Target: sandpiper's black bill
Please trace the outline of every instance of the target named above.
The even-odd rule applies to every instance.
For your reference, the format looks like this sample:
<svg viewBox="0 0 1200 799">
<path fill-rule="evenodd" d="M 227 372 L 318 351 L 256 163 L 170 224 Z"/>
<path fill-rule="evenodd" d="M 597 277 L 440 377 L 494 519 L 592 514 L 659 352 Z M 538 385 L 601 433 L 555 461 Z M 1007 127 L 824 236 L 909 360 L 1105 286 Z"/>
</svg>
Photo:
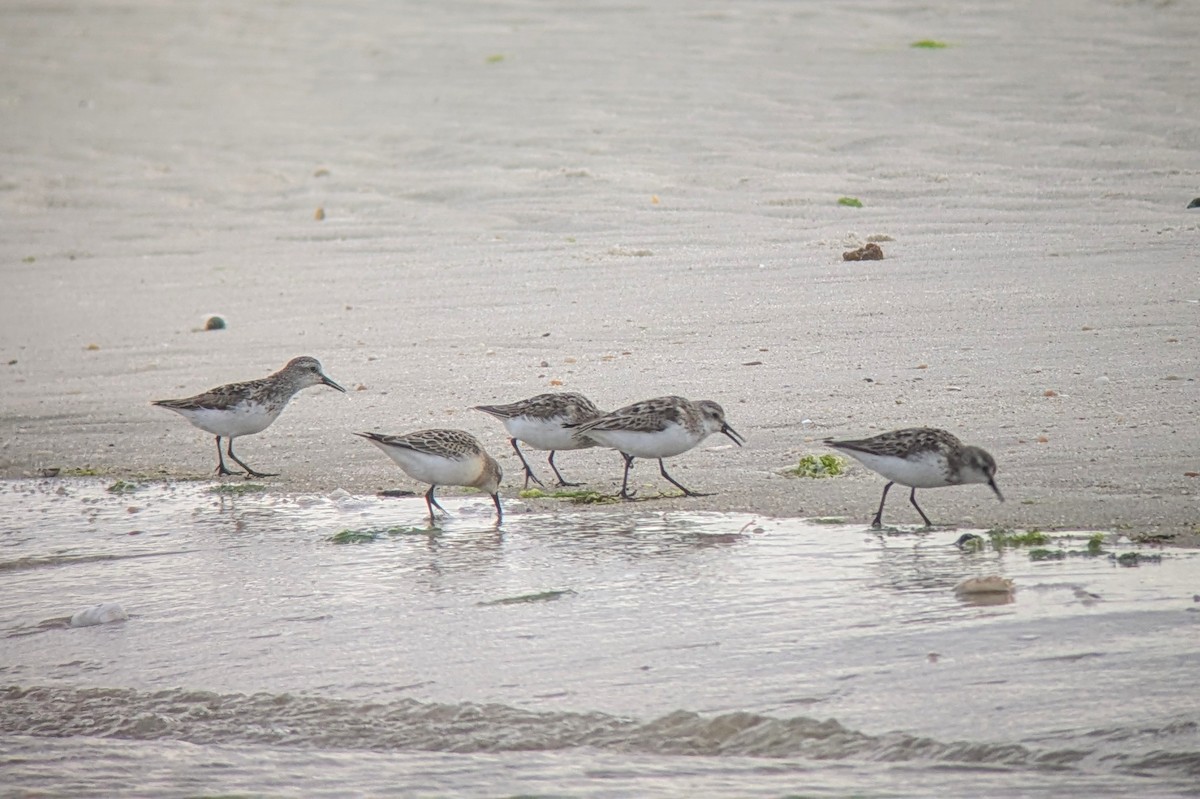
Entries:
<svg viewBox="0 0 1200 799">
<path fill-rule="evenodd" d="M 721 428 L 721 432 L 727 436 L 739 446 L 743 445 L 745 441 L 745 438 L 739 434 L 731 427 L 727 423 Z"/>
<path fill-rule="evenodd" d="M 346 393 L 346 389 L 327 376 L 322 374 L 322 383 L 343 393 Z"/>
<path fill-rule="evenodd" d="M 1000 502 L 1004 502 L 1004 498 L 994 479 L 989 479 L 988 484 L 993 490 L 997 496 Z"/>
</svg>

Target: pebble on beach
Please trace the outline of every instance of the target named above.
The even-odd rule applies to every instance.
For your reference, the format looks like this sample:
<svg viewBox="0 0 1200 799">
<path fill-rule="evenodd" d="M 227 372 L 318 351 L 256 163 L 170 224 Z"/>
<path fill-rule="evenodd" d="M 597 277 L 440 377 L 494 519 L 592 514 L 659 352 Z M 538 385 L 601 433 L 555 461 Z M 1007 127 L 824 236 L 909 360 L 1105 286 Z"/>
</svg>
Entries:
<svg viewBox="0 0 1200 799">
<path fill-rule="evenodd" d="M 843 252 L 843 261 L 882 260 L 884 256 L 881 248 L 875 242 L 870 242 L 862 247 L 852 250 Z"/>
<path fill-rule="evenodd" d="M 121 605 L 116 603 L 101 603 L 77 612 L 70 618 L 70 627 L 87 627 L 127 620 L 128 615 Z"/>
</svg>

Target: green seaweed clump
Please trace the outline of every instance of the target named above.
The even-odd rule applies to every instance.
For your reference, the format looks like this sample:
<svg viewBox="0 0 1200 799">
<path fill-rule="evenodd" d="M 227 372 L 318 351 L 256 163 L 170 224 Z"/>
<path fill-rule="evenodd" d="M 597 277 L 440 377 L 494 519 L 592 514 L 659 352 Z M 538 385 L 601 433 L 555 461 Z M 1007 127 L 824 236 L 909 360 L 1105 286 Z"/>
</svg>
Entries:
<svg viewBox="0 0 1200 799">
<path fill-rule="evenodd" d="M 1089 537 L 1087 544 L 1087 553 L 1092 556 L 1097 556 L 1104 553 L 1102 546 L 1105 537 L 1103 533 L 1096 533 Z"/>
<path fill-rule="evenodd" d="M 817 478 L 836 477 L 844 474 L 846 467 L 846 459 L 834 454 L 811 455 L 801 457 L 796 467 L 787 472 L 798 477 Z"/>
<path fill-rule="evenodd" d="M 1020 533 L 1014 533 L 1006 538 L 1006 543 L 1012 546 L 1037 546 L 1046 544 L 1050 542 L 1050 537 L 1036 528 Z"/>
<path fill-rule="evenodd" d="M 1029 558 L 1034 561 L 1061 560 L 1065 559 L 1068 553 L 1061 549 L 1053 550 L 1045 548 L 1036 548 L 1029 551 Z"/>
<path fill-rule="evenodd" d="M 480 606 L 494 606 L 529 603 L 545 601 L 551 601 L 559 599 L 564 596 L 576 593 L 568 588 L 562 590 L 549 590 L 541 592 L 517 596 L 488 601 L 482 601 L 476 604 Z"/>
<path fill-rule="evenodd" d="M 941 41 L 929 39 L 924 39 L 913 42 L 910 46 L 913 48 L 922 49 L 944 49 L 950 46 L 946 43 Z"/>
<path fill-rule="evenodd" d="M 70 467 L 64 468 L 59 471 L 58 476 L 71 477 L 95 477 L 104 475 L 100 468 L 88 466 L 83 467 Z"/>
<path fill-rule="evenodd" d="M 209 491 L 214 494 L 238 496 L 265 491 L 266 485 L 248 482 L 240 483 L 223 483 L 212 486 Z"/>
<path fill-rule="evenodd" d="M 138 490 L 139 486 L 135 483 L 119 479 L 107 487 L 107 492 L 114 494 L 127 494 Z"/>
<path fill-rule="evenodd" d="M 860 208 L 863 207 L 863 203 L 858 199 L 853 197 L 843 196 L 838 199 L 837 204 L 841 206 Z"/>
<path fill-rule="evenodd" d="M 1000 550 L 1009 547 L 1042 546 L 1051 542 L 1050 536 L 1035 528 L 1021 533 L 1005 528 L 992 528 L 987 534 L 994 548 Z"/>
<path fill-rule="evenodd" d="M 1162 555 L 1146 555 L 1139 552 L 1125 552 L 1115 558 L 1117 565 L 1124 567 L 1135 567 L 1139 566 L 1143 563 L 1161 563 Z"/>
<path fill-rule="evenodd" d="M 575 492 L 556 492 L 556 495 L 561 494 L 564 498 L 568 499 L 575 504 L 612 504 L 618 501 L 617 497 L 594 491 L 577 491 Z"/>
<path fill-rule="evenodd" d="M 609 504 L 617 501 L 615 497 L 590 490 L 557 490 L 550 493 L 537 488 L 521 490 L 517 497 L 524 499 L 555 499 L 568 500 L 576 504 Z"/>
<path fill-rule="evenodd" d="M 328 538 L 330 542 L 336 544 L 350 544 L 367 543 L 375 541 L 379 536 L 375 532 L 349 529 L 345 529 Z"/>
<path fill-rule="evenodd" d="M 411 526 L 395 526 L 382 529 L 371 530 L 367 529 L 345 529 L 327 539 L 333 544 L 349 544 L 368 543 L 378 540 L 384 536 L 407 535 L 435 535 L 439 531 L 435 528 Z"/>
</svg>

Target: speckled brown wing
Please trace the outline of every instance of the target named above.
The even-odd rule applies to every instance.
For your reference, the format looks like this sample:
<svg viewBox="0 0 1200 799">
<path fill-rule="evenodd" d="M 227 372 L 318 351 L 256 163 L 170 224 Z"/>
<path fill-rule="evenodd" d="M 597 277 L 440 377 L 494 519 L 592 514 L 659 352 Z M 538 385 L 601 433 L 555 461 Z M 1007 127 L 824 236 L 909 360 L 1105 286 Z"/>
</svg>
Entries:
<svg viewBox="0 0 1200 799">
<path fill-rule="evenodd" d="M 473 406 L 474 410 L 481 411 L 501 420 L 510 419 L 527 415 L 533 416 L 538 410 L 536 402 L 542 395 L 537 397 L 506 404 Z"/>
<path fill-rule="evenodd" d="M 945 453 L 957 452 L 961 447 L 961 442 L 954 436 L 946 431 L 934 428 L 908 428 L 883 433 L 869 438 L 856 440 L 838 440 L 828 439 L 824 442 L 831 447 L 877 455 L 905 458 L 916 452 L 933 450 Z"/>
<path fill-rule="evenodd" d="M 602 412 L 586 397 L 576 392 L 564 392 L 560 393 L 546 393 L 513 403 L 498 405 L 475 406 L 475 410 L 482 411 L 500 419 L 509 419 L 521 417 L 547 421 L 560 418 L 569 424 L 580 424 L 600 416 Z"/>
<path fill-rule="evenodd" d="M 575 393 L 565 393 L 566 402 L 560 407 L 565 413 L 565 423 L 573 425 L 579 425 L 600 417 L 605 413 L 590 400 L 581 394 Z"/>
<path fill-rule="evenodd" d="M 360 434 L 386 445 L 398 447 L 433 456 L 460 459 L 477 456 L 484 453 L 483 447 L 475 437 L 463 431 L 447 429 L 428 429 L 400 435 Z"/>
<path fill-rule="evenodd" d="M 578 429 L 581 434 L 593 430 L 613 430 L 654 433 L 662 431 L 671 423 L 685 425 L 684 408 L 690 407 L 688 401 L 679 397 L 667 396 L 638 402 L 611 412 L 592 421 L 580 425 Z"/>
<path fill-rule="evenodd" d="M 212 409 L 226 409 L 248 400 L 253 399 L 262 394 L 269 384 L 269 379 L 254 380 L 223 385 L 200 394 L 187 398 L 152 401 L 153 405 L 175 409 L 189 410 Z"/>
</svg>

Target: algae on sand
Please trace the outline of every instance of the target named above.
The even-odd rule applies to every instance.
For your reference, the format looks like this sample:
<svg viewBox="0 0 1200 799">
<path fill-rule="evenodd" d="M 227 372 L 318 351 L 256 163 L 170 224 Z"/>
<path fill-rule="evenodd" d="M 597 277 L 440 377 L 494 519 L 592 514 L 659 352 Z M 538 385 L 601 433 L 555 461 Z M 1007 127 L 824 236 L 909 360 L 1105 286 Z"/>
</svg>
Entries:
<svg viewBox="0 0 1200 799">
<path fill-rule="evenodd" d="M 993 546 L 997 551 L 1009 547 L 1021 547 L 1026 546 L 1039 547 L 1048 544 L 1051 540 L 1050 536 L 1035 528 L 1030 529 L 1021 533 L 1005 528 L 992 528 L 987 534 Z"/>
<path fill-rule="evenodd" d="M 1162 554 L 1155 554 L 1147 555 L 1136 551 L 1134 552 L 1127 552 L 1115 557 L 1115 560 L 1118 565 L 1124 567 L 1137 567 L 1144 563 L 1161 563 L 1162 559 Z"/>
<path fill-rule="evenodd" d="M 835 477 L 840 476 L 845 472 L 847 461 L 838 455 L 828 453 L 820 455 L 806 455 L 800 458 L 797 466 L 785 472 L 790 475 L 799 477 L 818 478 Z"/>
<path fill-rule="evenodd" d="M 214 494 L 238 496 L 266 491 L 266 486 L 261 484 L 249 482 L 241 483 L 220 483 L 209 488 L 209 492 Z"/>
<path fill-rule="evenodd" d="M 559 490 L 548 492 L 536 488 L 522 490 L 518 493 L 518 497 L 524 499 L 561 499 L 570 501 L 576 504 L 611 504 L 617 501 L 617 497 L 590 490 Z"/>
</svg>

